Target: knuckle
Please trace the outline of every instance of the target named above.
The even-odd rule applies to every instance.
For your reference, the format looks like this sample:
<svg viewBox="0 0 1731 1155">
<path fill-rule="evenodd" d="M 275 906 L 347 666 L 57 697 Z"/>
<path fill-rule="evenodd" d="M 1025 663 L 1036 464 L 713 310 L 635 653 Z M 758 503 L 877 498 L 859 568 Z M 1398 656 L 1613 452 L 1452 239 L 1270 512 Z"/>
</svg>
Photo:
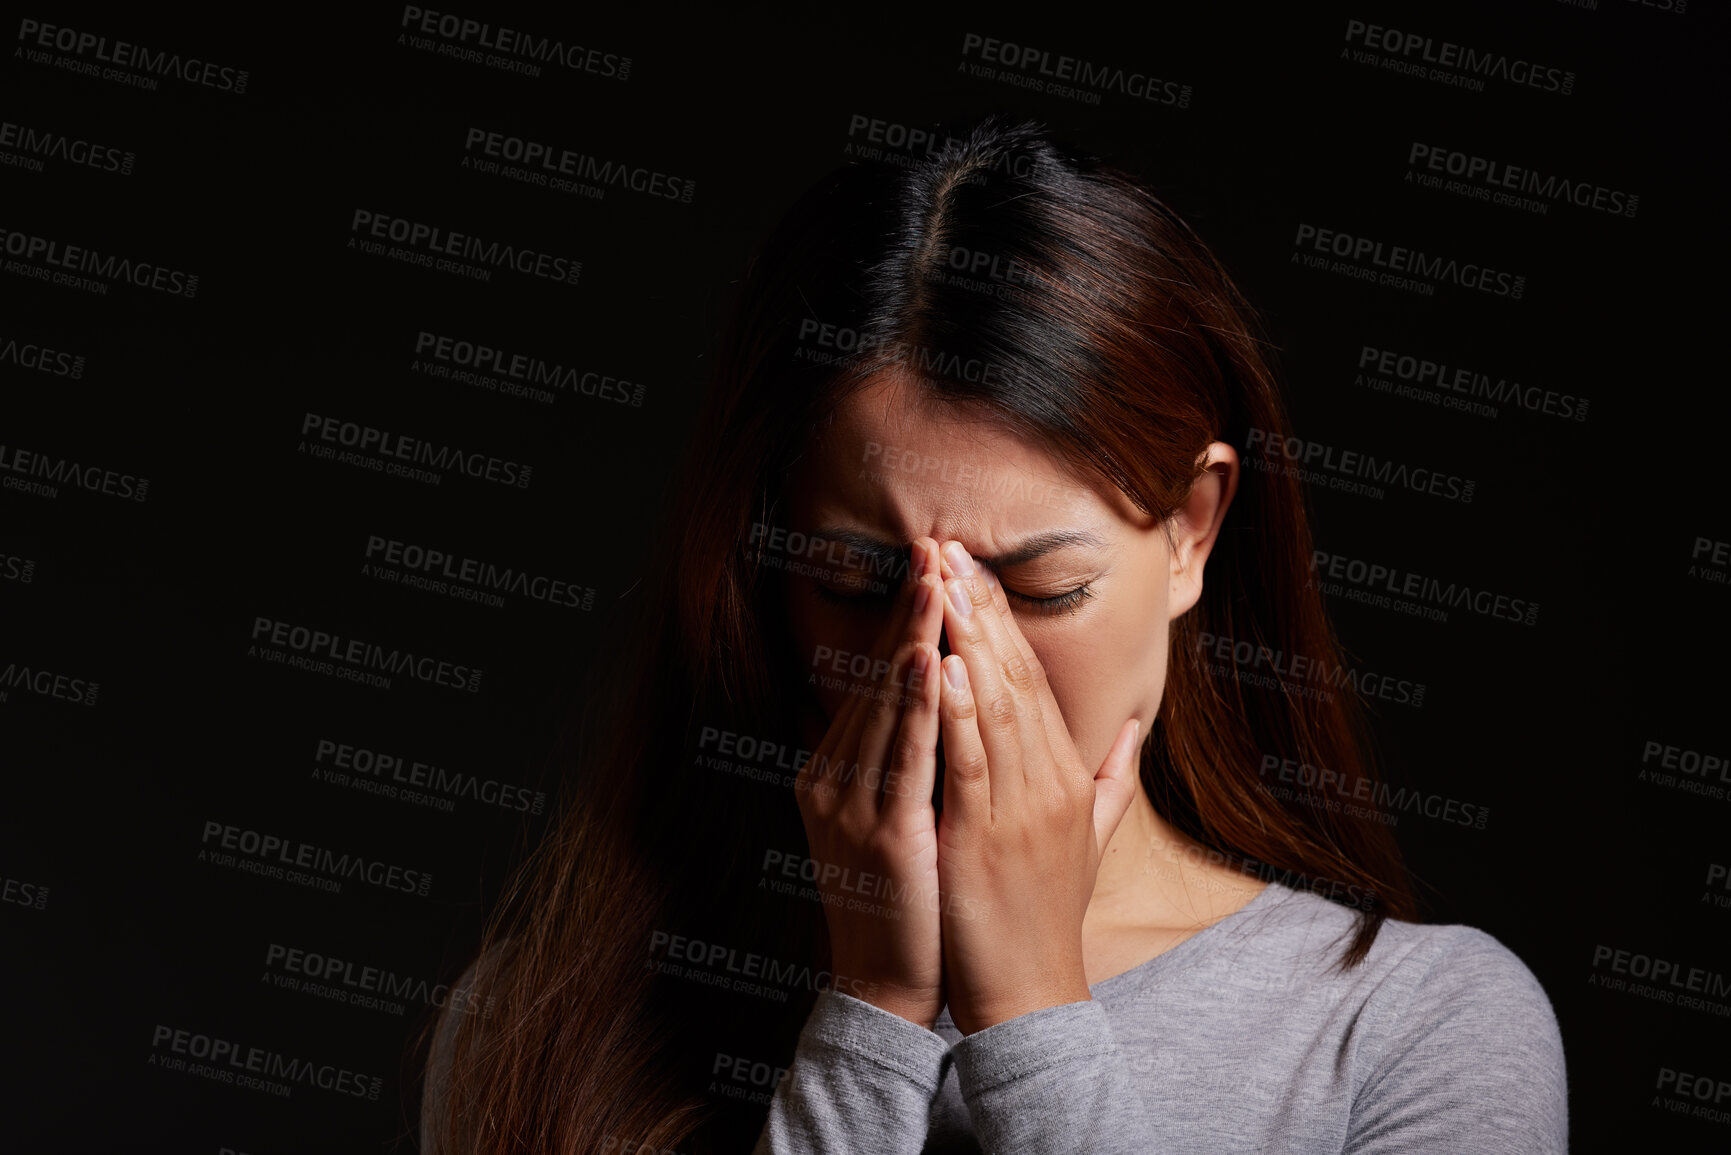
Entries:
<svg viewBox="0 0 1731 1155">
<path fill-rule="evenodd" d="M 986 700 L 983 707 L 985 717 L 992 723 L 1006 725 L 1016 720 L 1018 711 L 1016 702 L 1010 694 L 1002 692 L 994 692 Z"/>
<path fill-rule="evenodd" d="M 909 768 L 919 765 L 925 751 L 924 743 L 916 736 L 904 730 L 897 737 L 895 742 L 892 765 L 899 768 Z"/>
<path fill-rule="evenodd" d="M 896 831 L 884 824 L 879 824 L 866 835 L 862 843 L 862 848 L 872 861 L 881 862 L 893 861 L 896 857 L 898 836 Z"/>
<path fill-rule="evenodd" d="M 974 779 L 986 777 L 988 766 L 983 750 L 973 750 L 948 763 L 946 772 L 957 774 L 964 779 Z"/>
<path fill-rule="evenodd" d="M 1000 662 L 1002 677 L 1009 687 L 1019 693 L 1030 693 L 1037 688 L 1039 681 L 1036 666 L 1027 661 L 1020 653 L 1012 653 Z"/>
</svg>

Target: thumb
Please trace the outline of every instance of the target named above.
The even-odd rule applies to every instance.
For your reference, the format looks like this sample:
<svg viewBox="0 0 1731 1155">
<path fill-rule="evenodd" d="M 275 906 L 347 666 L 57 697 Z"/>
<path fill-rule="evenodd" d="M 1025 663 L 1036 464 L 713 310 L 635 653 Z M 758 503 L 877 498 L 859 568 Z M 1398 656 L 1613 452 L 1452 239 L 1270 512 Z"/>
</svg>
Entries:
<svg viewBox="0 0 1731 1155">
<path fill-rule="evenodd" d="M 1128 809 L 1137 786 L 1140 742 L 1140 721 L 1132 717 L 1121 730 L 1117 741 L 1108 753 L 1094 779 L 1096 790 L 1093 816 L 1099 852 L 1102 857 L 1109 842 Z"/>
</svg>

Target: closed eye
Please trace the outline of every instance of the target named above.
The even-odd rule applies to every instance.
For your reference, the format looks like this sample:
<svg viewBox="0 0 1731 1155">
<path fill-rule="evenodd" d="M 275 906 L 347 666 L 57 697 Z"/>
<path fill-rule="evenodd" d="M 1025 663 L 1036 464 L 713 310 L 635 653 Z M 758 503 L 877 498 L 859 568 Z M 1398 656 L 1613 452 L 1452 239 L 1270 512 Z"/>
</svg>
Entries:
<svg viewBox="0 0 1731 1155">
<path fill-rule="evenodd" d="M 1093 596 L 1090 583 L 1084 584 L 1062 594 L 1045 597 L 1026 595 L 1002 585 L 1009 602 L 1029 607 L 1030 612 L 1043 615 L 1058 615 L 1076 612 L 1085 601 Z M 825 600 L 835 604 L 863 603 L 872 602 L 886 603 L 892 599 L 894 591 L 867 593 L 851 593 L 818 583 L 818 594 Z"/>
</svg>

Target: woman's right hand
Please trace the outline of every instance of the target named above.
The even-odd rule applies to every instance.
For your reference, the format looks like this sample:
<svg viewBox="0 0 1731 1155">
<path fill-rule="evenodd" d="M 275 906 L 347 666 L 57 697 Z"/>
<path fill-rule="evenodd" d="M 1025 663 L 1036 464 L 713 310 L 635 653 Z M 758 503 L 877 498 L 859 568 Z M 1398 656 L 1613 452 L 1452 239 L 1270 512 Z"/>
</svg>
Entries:
<svg viewBox="0 0 1731 1155">
<path fill-rule="evenodd" d="M 820 745 L 797 774 L 795 788 L 829 929 L 833 973 L 866 983 L 864 999 L 930 1030 L 944 1003 L 937 855 L 937 817 L 932 804 L 940 724 L 938 643 L 943 622 L 943 591 L 936 541 L 920 537 L 911 546 L 909 579 L 900 584 L 889 619 L 871 655 L 880 676 L 852 685 Z"/>
</svg>

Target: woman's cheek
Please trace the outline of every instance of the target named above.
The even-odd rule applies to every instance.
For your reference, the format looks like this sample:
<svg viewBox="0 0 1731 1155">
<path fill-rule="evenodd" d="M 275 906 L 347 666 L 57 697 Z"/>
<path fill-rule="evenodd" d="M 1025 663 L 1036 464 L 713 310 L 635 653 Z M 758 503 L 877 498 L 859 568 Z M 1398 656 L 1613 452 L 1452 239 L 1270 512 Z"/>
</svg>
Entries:
<svg viewBox="0 0 1731 1155">
<path fill-rule="evenodd" d="M 1144 734 L 1158 708 L 1164 677 L 1164 652 L 1161 646 L 1138 641 L 1135 634 L 1114 630 L 1086 631 L 1073 637 L 1029 642 L 1044 668 L 1068 730 L 1080 753 L 1091 767 L 1103 760 L 1124 721 L 1133 714 L 1142 719 Z"/>
</svg>

